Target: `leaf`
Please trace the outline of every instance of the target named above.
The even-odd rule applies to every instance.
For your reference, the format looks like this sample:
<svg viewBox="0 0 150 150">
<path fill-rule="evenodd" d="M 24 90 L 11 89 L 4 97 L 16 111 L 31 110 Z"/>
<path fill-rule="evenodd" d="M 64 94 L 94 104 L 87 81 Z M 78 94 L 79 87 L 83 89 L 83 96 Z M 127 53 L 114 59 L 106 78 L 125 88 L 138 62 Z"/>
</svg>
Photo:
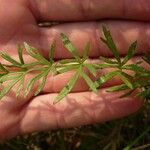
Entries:
<svg viewBox="0 0 150 150">
<path fill-rule="evenodd" d="M 83 77 L 87 84 L 93 92 L 97 94 L 97 90 L 96 85 L 90 78 L 86 73 L 82 72 L 82 77 Z"/>
<path fill-rule="evenodd" d="M 102 38 L 101 39 L 109 48 L 110 50 L 113 54 L 116 59 L 119 63 L 120 65 L 121 63 L 121 61 L 119 53 L 115 44 L 109 30 L 107 30 L 107 29 L 104 25 L 102 26 L 104 35 L 106 39 L 106 40 Z"/>
<path fill-rule="evenodd" d="M 150 99 L 150 88 L 146 89 L 137 95 L 145 99 Z"/>
<path fill-rule="evenodd" d="M 76 60 L 80 61 L 80 57 L 76 49 L 71 42 L 67 36 L 63 33 L 61 33 L 61 38 L 64 45 L 67 49 L 76 59 Z"/>
<path fill-rule="evenodd" d="M 87 42 L 87 43 L 83 51 L 83 63 L 87 58 L 88 60 L 90 48 L 90 42 Z"/>
<path fill-rule="evenodd" d="M 59 60 L 60 65 L 61 64 L 65 64 L 76 63 L 78 62 L 74 59 L 61 59 L 63 60 Z"/>
<path fill-rule="evenodd" d="M 51 45 L 50 47 L 49 54 L 49 59 L 51 63 L 54 63 L 54 57 L 56 45 L 56 44 L 55 40 Z"/>
<path fill-rule="evenodd" d="M 8 73 L 9 72 L 0 62 L 0 71 L 7 72 Z"/>
<path fill-rule="evenodd" d="M 109 58 L 104 57 L 100 56 L 100 60 L 104 61 L 105 63 L 114 64 L 118 64 L 118 62 L 114 61 L 113 61 Z"/>
<path fill-rule="evenodd" d="M 135 54 L 136 50 L 137 42 L 138 41 L 133 42 L 129 48 L 129 49 L 126 56 L 125 57 L 122 62 L 122 65 L 126 64 Z"/>
<path fill-rule="evenodd" d="M 98 79 L 95 81 L 95 83 L 97 87 L 97 88 L 101 86 L 103 85 L 101 84 L 103 84 L 114 77 L 114 76 L 118 75 L 119 71 L 112 71 L 114 72 L 110 72 L 102 76 Z"/>
<path fill-rule="evenodd" d="M 7 86 L 2 90 L 0 92 L 0 100 L 10 91 L 15 84 L 19 81 L 22 76 L 21 76 L 17 78 L 16 78 L 7 85 L 9 86 Z"/>
<path fill-rule="evenodd" d="M 127 75 L 125 73 L 121 72 L 118 74 L 122 81 L 131 89 L 133 89 L 133 85 L 130 80 L 131 79 L 127 78 Z"/>
<path fill-rule="evenodd" d="M 24 95 L 26 97 L 29 93 L 37 80 L 38 80 L 44 76 L 48 76 L 47 75 L 49 71 L 49 69 L 45 69 L 45 71 L 43 71 L 39 74 L 30 80 L 27 85 Z"/>
<path fill-rule="evenodd" d="M 12 72 L 7 74 L 6 74 L 1 77 L 0 79 L 0 83 L 1 83 L 12 80 L 16 80 L 19 76 L 23 74 L 23 72 Z"/>
<path fill-rule="evenodd" d="M 149 65 L 150 63 L 150 54 L 145 54 L 143 58 L 143 60 L 147 62 Z"/>
<path fill-rule="evenodd" d="M 18 97 L 19 96 L 22 89 L 23 89 L 24 83 L 24 74 L 20 80 L 20 84 L 19 82 L 18 88 L 16 92 L 16 97 Z"/>
<path fill-rule="evenodd" d="M 75 74 L 68 83 L 61 91 L 56 98 L 55 98 L 53 103 L 55 104 L 59 102 L 61 100 L 66 96 L 67 96 L 67 94 L 71 91 L 78 79 L 82 71 L 82 67 L 79 67 L 79 68 Z"/>
<path fill-rule="evenodd" d="M 51 65 L 49 61 L 42 56 L 41 54 L 36 51 L 35 50 L 34 48 L 30 46 L 26 43 L 24 41 L 24 46 L 27 52 L 30 56 L 34 58 L 39 62 L 42 64 L 49 65 L 50 66 Z"/>
<path fill-rule="evenodd" d="M 56 72 L 60 73 L 64 73 L 68 71 L 75 70 L 80 66 L 78 65 L 67 65 L 69 66 L 65 66 L 56 70 L 58 71 Z"/>
<path fill-rule="evenodd" d="M 102 64 L 97 64 L 97 67 L 101 69 L 108 68 L 118 68 L 118 64 L 112 64 L 104 63 L 100 63 Z"/>
<path fill-rule="evenodd" d="M 48 74 L 47 75 L 43 77 L 41 83 L 38 87 L 38 88 L 35 93 L 34 95 L 36 96 L 41 92 L 44 87 L 45 86 Z"/>
<path fill-rule="evenodd" d="M 146 73 L 147 71 L 144 67 L 134 64 L 128 64 L 130 65 L 126 65 L 122 67 L 122 69 L 131 70 L 135 72 L 141 72 L 139 73 L 143 72 Z"/>
<path fill-rule="evenodd" d="M 92 64 L 84 64 L 85 68 L 86 66 L 92 75 L 93 74 L 94 77 L 96 77 L 97 73 L 95 66 Z"/>
<path fill-rule="evenodd" d="M 18 45 L 18 51 L 19 59 L 21 64 L 24 64 L 23 53 L 23 49 L 19 43 Z"/>
<path fill-rule="evenodd" d="M 33 68 L 33 67 L 41 65 L 41 63 L 39 62 L 33 62 L 28 64 L 24 64 L 20 67 L 24 68 L 28 68 L 27 67 Z"/>
<path fill-rule="evenodd" d="M 126 84 L 120 84 L 122 85 L 113 86 L 107 89 L 106 91 L 109 92 L 113 92 L 125 90 L 129 88 Z"/>
<path fill-rule="evenodd" d="M 21 64 L 12 58 L 12 57 L 5 53 L 1 53 L 1 57 L 12 64 L 17 67 L 20 67 L 21 65 Z"/>
</svg>

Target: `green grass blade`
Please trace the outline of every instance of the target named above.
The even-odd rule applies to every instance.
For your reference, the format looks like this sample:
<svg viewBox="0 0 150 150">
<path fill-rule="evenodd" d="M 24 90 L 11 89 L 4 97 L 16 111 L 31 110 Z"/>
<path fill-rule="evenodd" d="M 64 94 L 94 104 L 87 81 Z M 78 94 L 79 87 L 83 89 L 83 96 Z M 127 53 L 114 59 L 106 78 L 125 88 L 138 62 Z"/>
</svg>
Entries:
<svg viewBox="0 0 150 150">
<path fill-rule="evenodd" d="M 5 53 L 1 53 L 1 57 L 12 64 L 13 65 L 17 67 L 20 67 L 21 65 L 21 64 L 12 58 L 12 57 Z"/>
<path fill-rule="evenodd" d="M 24 74 L 20 80 L 20 84 L 19 82 L 18 88 L 16 92 L 16 96 L 17 98 L 20 94 L 20 93 L 24 86 Z"/>
<path fill-rule="evenodd" d="M 38 87 L 38 88 L 35 93 L 34 95 L 36 96 L 41 92 L 44 87 L 45 86 L 48 75 L 51 70 L 51 68 L 47 69 L 44 73 L 44 77 L 43 75 L 42 80 L 39 86 Z"/>
<path fill-rule="evenodd" d="M 24 95 L 26 97 L 28 95 L 35 83 L 37 81 L 44 76 L 46 76 L 47 72 L 47 70 L 46 70 L 44 71 L 43 71 L 39 74 L 33 78 L 29 81 L 25 90 Z"/>
<path fill-rule="evenodd" d="M 145 60 L 150 66 L 150 54 L 145 54 L 143 58 L 144 62 Z"/>
<path fill-rule="evenodd" d="M 104 35 L 106 39 L 106 40 L 102 38 L 101 39 L 108 47 L 113 54 L 116 59 L 119 63 L 120 65 L 121 63 L 121 61 L 119 53 L 115 44 L 109 30 L 107 30 L 107 29 L 104 25 L 102 26 Z"/>
<path fill-rule="evenodd" d="M 100 56 L 100 60 L 104 61 L 105 63 L 112 64 L 118 64 L 118 62 L 114 61 L 113 61 L 109 58 L 104 57 Z"/>
<path fill-rule="evenodd" d="M 93 92 L 97 94 L 97 89 L 95 84 L 86 73 L 82 72 L 82 76 L 84 80 L 85 80 L 87 84 Z"/>
<path fill-rule="evenodd" d="M 150 130 L 150 126 L 149 126 L 145 129 L 144 130 L 135 140 L 134 140 L 127 146 L 124 148 L 122 149 L 125 150 L 131 150 L 132 147 L 142 139 L 145 135 L 146 134 L 148 134 Z"/>
<path fill-rule="evenodd" d="M 27 52 L 30 56 L 34 58 L 38 61 L 42 63 L 40 64 L 51 65 L 49 61 L 42 56 L 39 52 L 35 51 L 35 49 L 27 44 L 27 43 L 24 42 L 24 46 Z"/>
<path fill-rule="evenodd" d="M 113 86 L 107 89 L 106 91 L 109 92 L 115 92 L 129 89 L 129 88 L 126 84 L 123 84 L 119 85 Z"/>
<path fill-rule="evenodd" d="M 97 73 L 95 66 L 92 64 L 84 64 L 85 67 L 87 67 L 91 74 L 95 77 L 96 77 Z"/>
<path fill-rule="evenodd" d="M 67 65 L 69 66 L 65 66 L 61 68 L 58 68 L 57 71 L 58 75 L 60 73 L 64 73 L 70 71 L 75 70 L 80 66 L 78 65 Z"/>
<path fill-rule="evenodd" d="M 18 51 L 19 59 L 21 64 L 24 64 L 23 53 L 23 49 L 21 45 L 19 43 L 18 46 Z"/>
<path fill-rule="evenodd" d="M 137 95 L 145 99 L 150 99 L 150 88 L 146 88 L 148 89 L 143 89 L 145 90 L 140 93 Z"/>
<path fill-rule="evenodd" d="M 90 42 L 87 42 L 87 43 L 83 51 L 83 63 L 87 58 L 88 60 L 90 48 Z"/>
<path fill-rule="evenodd" d="M 118 64 L 113 64 L 103 63 L 99 63 L 101 64 L 97 64 L 97 66 L 99 69 L 110 68 L 118 68 Z"/>
<path fill-rule="evenodd" d="M 7 86 L 2 90 L 0 92 L 0 100 L 11 90 L 14 85 L 16 85 L 16 84 L 20 79 L 22 76 L 21 76 L 17 78 L 16 78 L 7 85 L 9 86 Z"/>
<path fill-rule="evenodd" d="M 117 71 L 112 71 L 114 72 L 110 72 L 102 76 L 98 79 L 95 81 L 95 83 L 97 87 L 97 88 L 101 86 L 103 85 L 101 84 L 103 84 L 109 80 L 111 80 L 114 76 L 118 75 L 119 72 Z"/>
<path fill-rule="evenodd" d="M 135 54 L 136 52 L 137 41 L 133 42 L 129 48 L 129 49 L 126 56 L 125 57 L 122 62 L 122 65 L 126 64 Z"/>
<path fill-rule="evenodd" d="M 13 73 L 9 73 L 4 75 L 0 78 L 0 83 L 7 82 L 5 81 L 16 80 L 21 74 L 22 76 L 22 72 L 11 72 Z"/>
<path fill-rule="evenodd" d="M 10 72 L 3 66 L 0 62 L 0 71 L 5 72 Z"/>
<path fill-rule="evenodd" d="M 54 63 L 54 57 L 56 45 L 56 44 L 55 40 L 51 45 L 50 47 L 49 54 L 49 59 L 51 63 Z"/>
<path fill-rule="evenodd" d="M 63 33 L 61 33 L 61 38 L 64 45 L 67 49 L 76 59 L 76 60 L 80 61 L 80 56 L 77 51 L 76 49 L 71 42 L 67 36 Z"/>
<path fill-rule="evenodd" d="M 133 85 L 130 80 L 125 73 L 121 72 L 118 74 L 121 80 L 131 89 L 133 89 Z"/>
<path fill-rule="evenodd" d="M 149 71 L 147 70 L 143 67 L 135 64 L 128 64 L 130 65 L 126 65 L 122 67 L 122 69 L 131 70 L 135 72 L 136 72 L 140 73 L 138 72 L 142 73 L 140 72 L 146 73 Z"/>
<path fill-rule="evenodd" d="M 60 65 L 61 64 L 65 64 L 76 63 L 78 62 L 74 59 L 61 59 L 63 60 L 59 60 Z"/>
<path fill-rule="evenodd" d="M 61 100 L 66 96 L 67 96 L 67 95 L 72 89 L 80 76 L 80 75 L 82 71 L 82 67 L 79 67 L 76 73 L 75 74 L 68 83 L 61 91 L 56 98 L 55 98 L 53 103 L 55 104 L 59 102 Z"/>
</svg>

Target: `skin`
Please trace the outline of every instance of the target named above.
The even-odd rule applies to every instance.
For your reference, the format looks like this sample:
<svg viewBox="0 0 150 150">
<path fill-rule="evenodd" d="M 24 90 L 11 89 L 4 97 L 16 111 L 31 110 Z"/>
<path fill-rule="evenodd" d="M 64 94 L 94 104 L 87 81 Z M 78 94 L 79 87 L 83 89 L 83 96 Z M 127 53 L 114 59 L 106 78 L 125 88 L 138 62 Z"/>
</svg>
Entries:
<svg viewBox="0 0 150 150">
<path fill-rule="evenodd" d="M 89 0 L 75 0 L 42 0 L 0 0 L 0 50 L 8 53 L 17 60 L 17 51 L 16 44 L 21 43 L 25 41 L 34 46 L 46 57 L 48 56 L 48 48 L 54 39 L 57 45 L 56 49 L 55 58 L 59 59 L 66 58 L 72 58 L 68 51 L 64 48 L 60 39 L 60 33 L 63 32 L 67 35 L 77 48 L 78 52 L 82 55 L 82 51 L 87 41 L 91 41 L 90 62 L 95 62 L 100 55 L 112 57 L 112 55 L 104 44 L 100 41 L 99 37 L 102 36 L 101 25 L 106 24 L 109 28 L 118 47 L 119 51 L 122 56 L 126 54 L 128 48 L 131 43 L 136 40 L 138 41 L 137 54 L 140 55 L 143 53 L 150 53 L 150 45 L 149 41 L 150 37 L 150 9 L 150 0 L 132 0 L 132 2 L 128 0 Z M 106 90 L 109 86 L 118 84 L 121 82 L 117 78 L 107 83 L 98 92 L 98 96 L 89 91 L 87 86 L 84 81 L 80 79 L 70 94 L 59 103 L 53 106 L 53 99 L 62 88 L 66 84 L 73 74 L 73 72 L 70 72 L 56 77 L 49 76 L 45 87 L 40 95 L 32 97 L 36 87 L 33 88 L 32 91 L 26 99 L 21 94 L 17 99 L 15 96 L 15 88 L 12 89 L 9 94 L 0 101 L 0 139 L 7 139 L 22 134 L 51 129 L 62 128 L 75 127 L 80 125 L 91 124 L 98 122 L 102 122 L 126 116 L 137 111 L 142 105 L 142 101 L 134 95 L 135 93 L 129 97 L 120 99 L 121 92 L 113 93 L 107 93 Z M 64 23 L 47 28 L 38 27 L 38 22 L 42 22 L 44 21 L 63 21 Z M 24 56 L 27 62 L 32 62 L 31 58 L 24 52 Z M 26 77 L 26 83 L 33 75 L 32 73 Z M 134 62 L 140 58 L 138 56 L 130 61 Z M 0 57 L 0 60 L 3 64 L 3 60 Z M 147 67 L 145 63 L 143 66 Z M 101 71 L 97 74 L 100 75 Z M 104 70 L 106 73 L 108 70 Z"/>
</svg>

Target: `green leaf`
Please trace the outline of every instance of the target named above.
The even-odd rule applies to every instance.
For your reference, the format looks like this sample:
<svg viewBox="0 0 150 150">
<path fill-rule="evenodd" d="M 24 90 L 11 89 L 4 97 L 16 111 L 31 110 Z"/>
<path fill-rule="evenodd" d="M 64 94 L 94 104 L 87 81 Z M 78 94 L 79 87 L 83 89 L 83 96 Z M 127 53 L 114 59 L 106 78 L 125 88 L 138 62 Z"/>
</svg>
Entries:
<svg viewBox="0 0 150 150">
<path fill-rule="evenodd" d="M 63 60 L 59 60 L 60 65 L 61 64 L 65 64 L 76 63 L 78 62 L 74 59 L 61 59 Z"/>
<path fill-rule="evenodd" d="M 82 71 L 82 67 L 79 67 L 79 68 L 75 74 L 68 83 L 61 91 L 56 98 L 55 98 L 53 103 L 56 104 L 57 103 L 61 100 L 66 96 L 67 96 L 67 95 L 72 89 L 80 76 L 80 75 Z"/>
<path fill-rule="evenodd" d="M 85 68 L 86 66 L 92 75 L 93 74 L 94 77 L 96 77 L 97 73 L 95 66 L 92 64 L 84 64 Z"/>
<path fill-rule="evenodd" d="M 97 64 L 97 67 L 101 69 L 108 68 L 118 68 L 118 64 L 112 64 L 104 63 L 100 63 L 102 64 Z"/>
<path fill-rule="evenodd" d="M 137 42 L 136 40 L 135 42 L 133 42 L 129 48 L 127 55 L 125 57 L 122 62 L 122 65 L 126 64 L 135 54 L 136 50 Z"/>
<path fill-rule="evenodd" d="M 131 70 L 135 72 L 140 72 L 141 73 L 142 72 L 147 73 L 147 71 L 144 67 L 134 64 L 128 64 L 130 65 L 126 65 L 122 67 L 122 69 Z"/>
<path fill-rule="evenodd" d="M 67 36 L 63 33 L 61 33 L 61 38 L 64 45 L 71 54 L 79 61 L 81 60 L 80 57 L 80 56 L 77 51 L 76 49 L 71 42 Z"/>
<path fill-rule="evenodd" d="M 12 57 L 5 53 L 1 53 L 1 57 L 12 64 L 17 67 L 20 67 L 21 65 L 21 64 L 12 58 Z"/>
<path fill-rule="evenodd" d="M 41 92 L 44 87 L 45 86 L 48 74 L 47 72 L 47 75 L 43 77 L 41 83 L 38 87 L 38 88 L 35 93 L 34 95 L 36 96 Z"/>
<path fill-rule="evenodd" d="M 34 58 L 39 62 L 42 64 L 47 65 L 51 66 L 49 65 L 51 65 L 49 61 L 46 59 L 32 47 L 28 45 L 28 44 L 24 42 L 24 46 L 27 52 L 30 56 Z"/>
<path fill-rule="evenodd" d="M 21 64 L 24 64 L 23 53 L 23 49 L 21 45 L 19 43 L 18 46 L 18 51 L 19 59 Z"/>
<path fill-rule="evenodd" d="M 63 73 L 73 70 L 77 70 L 75 69 L 79 68 L 79 65 L 67 65 L 69 66 L 64 66 L 64 67 L 57 69 L 57 73 Z"/>
<path fill-rule="evenodd" d="M 1 83 L 12 80 L 16 80 L 19 76 L 23 74 L 23 72 L 12 72 L 7 74 L 6 74 L 1 77 L 0 79 L 0 83 Z"/>
<path fill-rule="evenodd" d="M 149 65 L 150 63 L 150 54 L 145 54 L 145 57 L 144 55 L 143 60 L 147 62 Z"/>
<path fill-rule="evenodd" d="M 146 89 L 137 95 L 145 99 L 150 99 L 150 88 Z"/>
<path fill-rule="evenodd" d="M 41 65 L 41 63 L 39 62 L 33 62 L 28 64 L 24 64 L 20 67 L 25 68 L 29 67 L 32 68 L 36 66 Z"/>
<path fill-rule="evenodd" d="M 16 85 L 16 84 L 20 79 L 22 76 L 18 76 L 20 77 L 16 78 L 7 85 L 4 89 L 0 91 L 0 100 L 11 90 L 14 85 Z"/>
<path fill-rule="evenodd" d="M 133 89 L 133 85 L 130 80 L 125 73 L 121 72 L 118 74 L 122 81 L 131 89 Z"/>
<path fill-rule="evenodd" d="M 45 69 L 45 71 L 43 71 L 39 74 L 30 80 L 27 85 L 24 95 L 26 97 L 28 95 L 35 83 L 37 81 L 44 76 L 48 76 L 47 75 L 49 71 L 49 69 Z"/>
<path fill-rule="evenodd" d="M 114 72 L 110 72 L 100 77 L 100 78 L 95 81 L 95 83 L 97 87 L 97 88 L 101 86 L 103 85 L 101 84 L 103 84 L 109 80 L 111 80 L 114 76 L 118 75 L 119 71 L 112 71 Z"/>
<path fill-rule="evenodd" d="M 83 51 L 83 63 L 87 58 L 88 60 L 90 48 L 90 42 L 87 42 L 87 43 Z"/>
<path fill-rule="evenodd" d="M 107 89 L 106 91 L 109 92 L 113 92 L 125 90 L 130 88 L 125 84 L 120 84 L 122 85 L 113 86 Z"/>
<path fill-rule="evenodd" d="M 104 61 L 105 63 L 112 64 L 118 64 L 118 62 L 114 61 L 113 61 L 109 58 L 104 57 L 100 56 L 100 60 Z"/>
<path fill-rule="evenodd" d="M 20 77 L 20 82 L 18 86 L 18 88 L 16 92 L 16 97 L 18 97 L 19 96 L 22 89 L 23 89 L 24 83 L 24 74 L 21 79 Z"/>
<path fill-rule="evenodd" d="M 54 53 L 55 55 L 56 42 L 55 41 L 51 44 L 49 54 L 49 59 L 51 63 L 54 63 Z"/>
<path fill-rule="evenodd" d="M 82 72 L 82 76 L 92 91 L 97 94 L 97 90 L 96 85 L 90 78 L 86 73 Z"/>
<path fill-rule="evenodd" d="M 116 59 L 119 63 L 120 65 L 121 63 L 121 61 L 119 53 L 115 44 L 109 30 L 107 30 L 107 29 L 104 25 L 102 26 L 104 35 L 106 39 L 106 40 L 102 38 L 101 39 L 109 48 L 110 50 L 113 54 Z"/>
<path fill-rule="evenodd" d="M 10 72 L 3 66 L 0 62 L 0 71 L 5 72 Z"/>
</svg>

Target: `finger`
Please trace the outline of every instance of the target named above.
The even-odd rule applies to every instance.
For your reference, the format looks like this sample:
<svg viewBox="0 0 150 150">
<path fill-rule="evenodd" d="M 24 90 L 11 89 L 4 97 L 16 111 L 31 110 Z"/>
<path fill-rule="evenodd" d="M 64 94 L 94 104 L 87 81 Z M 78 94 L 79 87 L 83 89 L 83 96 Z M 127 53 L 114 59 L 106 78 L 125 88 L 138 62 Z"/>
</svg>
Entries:
<svg viewBox="0 0 150 150">
<path fill-rule="evenodd" d="M 34 0 L 36 1 L 28 1 L 30 2 L 30 6 L 34 15 L 37 17 L 37 20 L 42 21 L 73 21 L 90 20 L 112 18 L 135 19 L 133 20 L 145 20 L 149 21 L 150 19 L 150 8 L 149 10 L 150 5 L 150 1 L 148 0 L 131 0 L 133 1 L 125 0 L 96 0 L 81 0 L 83 1 L 77 0 L 78 1 L 70 0 L 47 0 L 43 1 L 39 0 Z"/>
<path fill-rule="evenodd" d="M 100 55 L 112 57 L 112 54 L 105 44 L 100 40 L 100 37 L 103 37 L 102 30 L 102 24 L 106 24 L 107 26 L 110 30 L 113 38 L 118 48 L 118 50 L 121 55 L 125 55 L 127 53 L 128 49 L 132 42 L 136 40 L 138 41 L 137 50 L 137 54 L 144 53 L 150 53 L 150 45 L 149 41 L 150 37 L 150 23 L 142 22 L 117 21 L 111 21 L 96 22 L 78 23 L 62 24 L 54 26 L 50 28 L 39 28 L 39 31 L 36 35 L 34 32 L 34 40 L 28 40 L 31 39 L 31 38 L 30 34 L 20 35 L 16 36 L 16 39 L 12 41 L 14 42 L 9 43 L 3 47 L 1 49 L 5 52 L 11 53 L 12 57 L 14 55 L 15 58 L 18 58 L 16 50 L 16 40 L 20 39 L 20 37 L 22 37 L 20 43 L 22 40 L 22 44 L 25 41 L 36 48 L 46 57 L 48 57 L 49 48 L 50 44 L 54 41 L 56 41 L 56 45 L 55 56 L 56 59 L 66 58 L 70 58 L 73 57 L 64 46 L 60 37 L 60 33 L 65 33 L 69 38 L 81 56 L 83 54 L 83 50 L 87 42 L 90 42 L 90 55 L 88 56 L 98 58 Z"/>
<path fill-rule="evenodd" d="M 22 114 L 23 118 L 22 116 L 20 123 L 20 134 L 27 133 L 35 131 L 45 130 L 59 128 L 67 128 L 81 126 L 79 125 L 92 124 L 98 122 L 102 122 L 122 117 L 130 114 L 138 110 L 142 105 L 142 101 L 133 95 L 122 99 L 118 98 L 122 93 L 109 93 L 109 94 L 104 91 L 107 89 L 100 89 L 98 95 L 96 95 L 90 92 L 71 93 L 66 97 L 59 103 L 55 105 L 52 104 L 54 97 L 58 94 L 52 94 L 42 95 L 35 98 L 23 109 Z"/>
<path fill-rule="evenodd" d="M 150 24 L 145 22 L 138 22 L 118 21 L 105 21 L 101 22 L 79 23 L 74 23 L 59 25 L 49 28 L 41 28 L 41 42 L 37 44 L 42 52 L 47 58 L 49 49 L 48 48 L 50 44 L 54 41 L 56 41 L 56 43 L 55 58 L 59 59 L 60 58 L 68 58 L 73 57 L 70 53 L 64 46 L 60 37 L 60 33 L 65 33 L 69 38 L 81 56 L 83 54 L 83 50 L 87 42 L 90 42 L 91 46 L 90 53 L 90 57 L 99 57 L 100 55 L 107 56 L 112 56 L 112 54 L 110 50 L 109 51 L 107 47 L 100 39 L 100 37 L 103 37 L 101 25 L 102 27 L 102 24 L 106 24 L 106 25 L 110 30 L 115 43 L 116 43 L 118 50 L 121 55 L 125 55 L 126 54 L 131 43 L 137 40 L 138 43 L 137 48 L 137 54 L 144 53 L 150 53 L 150 46 L 149 42 L 150 36 Z"/>
</svg>

